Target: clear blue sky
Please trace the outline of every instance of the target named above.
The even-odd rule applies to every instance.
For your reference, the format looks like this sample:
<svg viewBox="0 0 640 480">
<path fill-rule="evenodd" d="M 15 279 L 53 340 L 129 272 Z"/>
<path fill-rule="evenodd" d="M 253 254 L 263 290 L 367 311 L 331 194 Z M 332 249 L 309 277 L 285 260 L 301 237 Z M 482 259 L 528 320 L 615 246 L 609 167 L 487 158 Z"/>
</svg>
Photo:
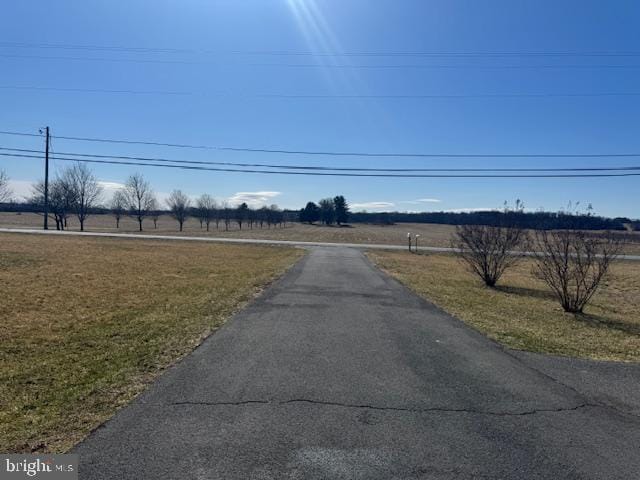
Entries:
<svg viewBox="0 0 640 480">
<path fill-rule="evenodd" d="M 307 95 L 456 95 L 530 93 L 640 93 L 640 68 L 584 68 L 580 66 L 640 66 L 640 56 L 602 57 L 533 56 L 489 57 L 350 56 L 340 57 L 253 55 L 246 52 L 640 52 L 640 3 L 629 1 L 336 0 L 252 0 L 114 1 L 68 0 L 5 2 L 1 19 L 0 130 L 31 131 L 50 124 L 53 134 L 261 148 L 446 153 L 620 153 L 640 151 L 640 96 L 607 97 L 374 99 L 263 98 L 262 94 Z M 343 193 L 356 206 L 380 201 L 389 210 L 445 210 L 492 207 L 521 198 L 529 208 L 559 209 L 571 202 L 592 203 L 597 214 L 640 217 L 640 177 L 592 179 L 392 179 L 305 177 L 184 171 L 146 168 L 142 170 L 159 193 L 179 188 L 193 196 L 207 192 L 219 198 L 241 198 L 237 192 L 280 192 L 244 196 L 299 209 L 307 201 Z M 162 156 L 172 158 L 341 166 L 346 167 L 587 166 L 640 164 L 640 159 L 377 159 L 289 156 L 79 143 L 55 139 L 54 151 Z M 40 160 L 0 158 L 0 167 L 8 172 L 18 193 L 43 174 Z M 190 52 L 172 53 L 18 47 L 7 42 L 50 44 L 183 49 Z M 16 86 L 105 90 L 165 91 L 189 93 L 180 95 L 68 92 L 6 88 Z M 99 166 L 95 172 L 104 182 L 122 183 L 137 167 Z M 38 148 L 39 140 L 0 136 L 0 146 Z M 463 68 L 389 68 L 393 65 L 431 65 Z M 477 66 L 542 66 L 546 68 L 469 68 Z M 384 68 L 329 68 L 333 65 L 380 66 Z M 160 60 L 168 63 L 144 63 L 139 60 Z M 547 68 L 568 65 L 579 68 Z"/>
</svg>

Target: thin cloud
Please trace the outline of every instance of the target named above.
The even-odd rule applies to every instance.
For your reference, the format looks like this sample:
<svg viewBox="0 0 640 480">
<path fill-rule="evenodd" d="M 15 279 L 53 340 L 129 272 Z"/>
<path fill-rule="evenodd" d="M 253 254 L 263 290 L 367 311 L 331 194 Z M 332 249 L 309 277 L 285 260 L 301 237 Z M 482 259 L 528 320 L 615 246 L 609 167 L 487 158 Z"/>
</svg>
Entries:
<svg viewBox="0 0 640 480">
<path fill-rule="evenodd" d="M 102 187 L 103 191 L 103 196 L 107 197 L 111 197 L 115 192 L 123 188 L 124 184 L 116 182 L 106 181 L 98 181 L 98 184 Z"/>
<path fill-rule="evenodd" d="M 440 203 L 443 201 L 442 200 L 435 198 L 424 198 L 420 199 L 404 201 L 399 202 L 401 203 L 408 204 L 412 204 L 417 205 L 415 204 L 430 203 Z"/>
<path fill-rule="evenodd" d="M 270 204 L 274 198 L 280 196 L 282 192 L 270 191 L 259 191 L 257 192 L 237 192 L 226 200 L 233 205 L 239 205 L 246 202 L 251 207 L 259 207 Z"/>
<path fill-rule="evenodd" d="M 29 181 L 15 180 L 9 180 L 8 184 L 10 189 L 12 193 L 11 197 L 15 200 L 22 200 L 31 197 L 33 193 L 33 188 L 34 182 Z"/>
<path fill-rule="evenodd" d="M 395 206 L 395 204 L 390 202 L 376 201 L 371 202 L 354 203 L 349 206 L 355 209 L 382 209 L 389 208 Z"/>
</svg>

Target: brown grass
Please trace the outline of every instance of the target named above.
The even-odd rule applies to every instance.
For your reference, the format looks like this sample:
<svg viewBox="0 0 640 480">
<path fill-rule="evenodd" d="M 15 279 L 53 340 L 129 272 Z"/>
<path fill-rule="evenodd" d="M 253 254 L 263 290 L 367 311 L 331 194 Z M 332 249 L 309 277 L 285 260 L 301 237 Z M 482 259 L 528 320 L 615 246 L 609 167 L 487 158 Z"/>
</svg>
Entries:
<svg viewBox="0 0 640 480">
<path fill-rule="evenodd" d="M 406 234 L 410 231 L 421 235 L 425 244 L 436 246 L 449 246 L 449 240 L 456 227 L 448 225 L 416 224 L 401 224 L 389 226 L 358 224 L 347 227 L 330 227 L 287 222 L 286 228 L 273 227 L 269 230 L 266 225 L 262 229 L 258 228 L 250 229 L 245 226 L 240 231 L 234 221 L 230 230 L 225 232 L 223 222 L 217 230 L 214 223 L 210 232 L 200 228 L 199 221 L 190 217 L 185 224 L 183 233 L 178 232 L 178 223 L 167 215 L 160 217 L 156 231 L 150 218 L 144 221 L 144 233 L 195 236 L 209 236 L 233 238 L 251 238 L 260 239 L 352 243 L 372 243 L 390 245 L 403 245 L 406 241 Z M 130 233 L 139 233 L 137 223 L 128 217 L 121 219 L 121 229 L 115 229 L 115 221 L 111 215 L 96 215 L 89 217 L 86 226 L 87 231 L 96 231 Z M 17 214 L 0 212 L 0 227 L 15 228 L 42 228 L 42 216 L 30 213 Z M 69 229 L 78 230 L 78 221 L 74 218 L 70 218 Z"/>
<path fill-rule="evenodd" d="M 487 288 L 452 255 L 414 255 L 403 252 L 369 252 L 372 260 L 420 295 L 496 340 L 511 348 L 547 353 L 605 360 L 640 361 L 640 262 L 614 262 L 610 275 L 585 311 L 585 315 L 565 314 L 544 283 L 532 276 L 532 260 L 526 260 L 505 274 L 496 289 Z"/>
<path fill-rule="evenodd" d="M 354 224 L 343 228 L 295 223 L 287 223 L 286 228 L 274 227 L 270 229 L 266 227 L 250 229 L 245 226 L 240 230 L 235 222 L 232 223 L 230 231 L 225 231 L 222 221 L 217 230 L 214 223 L 210 232 L 200 228 L 199 222 L 194 218 L 189 218 L 185 224 L 183 232 L 179 232 L 177 222 L 168 215 L 162 215 L 158 222 L 158 229 L 154 229 L 151 219 L 145 220 L 143 233 L 194 236 L 210 236 L 214 237 L 301 241 L 391 245 L 406 245 L 408 232 L 421 235 L 420 246 L 449 247 L 451 243 L 451 237 L 455 231 L 454 225 L 402 223 L 388 226 L 365 224 Z M 89 231 L 131 233 L 139 233 L 137 224 L 131 217 L 123 217 L 120 229 L 115 229 L 115 220 L 110 214 L 90 216 L 85 227 Z M 36 214 L 28 213 L 21 214 L 0 212 L 0 227 L 13 228 L 42 228 L 42 217 Z M 640 254 L 640 232 L 628 233 L 629 237 L 637 240 L 625 246 L 624 251 L 631 254 Z M 73 217 L 69 217 L 69 226 L 70 230 L 79 230 L 78 221 Z"/>
<path fill-rule="evenodd" d="M 281 248 L 115 239 L 41 237 L 32 235 L 0 234 L 0 317 L 2 321 L 0 357 L 0 451 L 65 451 L 134 397 L 162 370 L 190 351 L 263 286 L 280 274 L 302 254 L 299 250 Z"/>
</svg>

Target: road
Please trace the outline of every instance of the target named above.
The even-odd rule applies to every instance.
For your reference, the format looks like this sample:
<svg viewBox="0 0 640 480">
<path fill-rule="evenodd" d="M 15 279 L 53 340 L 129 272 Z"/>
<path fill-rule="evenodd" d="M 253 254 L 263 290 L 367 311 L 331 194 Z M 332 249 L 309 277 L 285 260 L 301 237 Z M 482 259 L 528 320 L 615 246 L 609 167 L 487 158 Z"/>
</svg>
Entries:
<svg viewBox="0 0 640 480">
<path fill-rule="evenodd" d="M 640 467 L 640 412 L 613 397 L 581 392 L 577 375 L 571 375 L 574 387 L 544 372 L 544 361 L 561 370 L 552 357 L 536 364 L 503 348 L 418 297 L 372 266 L 359 250 L 344 248 L 315 248 L 289 272 L 182 361 L 163 375 L 144 393 L 73 450 L 80 455 L 80 479 L 456 479 L 637 479 Z M 623 382 L 636 382 L 632 390 L 640 384 L 640 371 L 632 365 Z M 637 395 L 630 393 L 628 402 L 638 401 Z M 607 372 L 615 381 L 616 369 Z"/>
<path fill-rule="evenodd" d="M 185 241 L 243 244 L 274 245 L 301 247 L 331 247 L 369 249 L 408 250 L 408 245 L 372 244 L 348 243 L 316 242 L 289 240 L 280 240 L 210 237 L 145 234 L 127 234 L 123 233 L 66 231 L 15 228 L 0 228 L 0 233 L 19 233 L 47 235 L 63 235 L 112 238 L 156 240 Z M 453 248 L 420 245 L 420 251 L 437 252 L 445 253 L 454 251 Z M 619 260 L 640 261 L 640 255 L 619 255 Z M 532 256 L 533 252 L 512 252 L 517 255 Z"/>
</svg>

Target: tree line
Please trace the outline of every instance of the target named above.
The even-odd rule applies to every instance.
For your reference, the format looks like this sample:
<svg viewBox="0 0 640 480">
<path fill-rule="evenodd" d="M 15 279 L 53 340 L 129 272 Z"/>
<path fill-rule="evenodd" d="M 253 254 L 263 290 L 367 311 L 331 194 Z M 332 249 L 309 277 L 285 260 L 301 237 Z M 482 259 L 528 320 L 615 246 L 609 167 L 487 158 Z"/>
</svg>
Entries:
<svg viewBox="0 0 640 480">
<path fill-rule="evenodd" d="M 180 190 L 174 190 L 164 202 L 167 209 L 163 209 L 148 181 L 139 172 L 129 177 L 122 188 L 116 190 L 106 206 L 102 204 L 104 189 L 93 173 L 85 164 L 78 163 L 61 171 L 48 185 L 48 211 L 55 224 L 57 230 L 65 230 L 68 226 L 68 219 L 72 216 L 76 216 L 80 226 L 80 231 L 84 231 L 87 218 L 91 215 L 101 213 L 109 213 L 113 215 L 116 228 L 120 228 L 121 219 L 126 216 L 134 219 L 138 224 L 139 231 L 143 231 L 144 221 L 150 219 L 156 229 L 161 215 L 167 213 L 176 220 L 181 232 L 187 219 L 192 217 L 198 220 L 201 227 L 209 231 L 213 224 L 218 230 L 221 226 L 228 231 L 233 223 L 237 224 L 238 228 L 283 228 L 287 221 L 294 221 L 295 217 L 282 210 L 276 205 L 266 206 L 256 209 L 252 208 L 246 203 L 235 206 L 226 201 L 217 202 L 210 194 L 203 194 L 194 201 Z M 39 181 L 32 187 L 32 194 L 18 211 L 44 212 L 45 196 L 45 181 Z M 9 199 L 11 193 L 8 187 L 8 177 L 0 171 L 0 203 Z"/>
<path fill-rule="evenodd" d="M 312 224 L 316 222 L 320 222 L 325 225 L 331 225 L 335 223 L 339 226 L 349 222 L 350 212 L 349 206 L 344 196 L 339 195 L 332 198 L 327 198 L 320 200 L 317 204 L 313 202 L 308 202 L 304 208 L 299 211 L 298 218 L 299 222 Z"/>
<path fill-rule="evenodd" d="M 392 225 L 396 223 L 423 223 L 457 225 L 476 225 L 499 226 L 508 223 L 527 229 L 542 229 L 546 230 L 559 229 L 610 230 L 625 230 L 627 225 L 632 226 L 637 226 L 638 222 L 625 217 L 608 218 L 587 212 L 578 212 L 564 209 L 557 212 L 541 211 L 532 212 L 518 211 L 505 212 L 501 211 L 455 212 L 427 212 L 417 213 L 395 212 L 355 212 L 350 214 L 350 222 L 355 223 L 367 223 L 385 225 Z"/>
<path fill-rule="evenodd" d="M 222 224 L 227 230 L 232 223 L 237 223 L 240 228 L 245 225 L 262 227 L 297 221 L 312 224 L 320 221 L 324 225 L 351 223 L 364 223 L 386 225 L 398 223 L 426 223 L 456 225 L 482 225 L 491 226 L 512 225 L 525 229 L 555 230 L 559 229 L 624 231 L 629 228 L 640 230 L 640 221 L 622 217 L 611 218 L 595 215 L 589 205 L 584 213 L 578 210 L 579 203 L 556 212 L 542 211 L 529 212 L 522 209 L 468 212 L 424 212 L 418 213 L 396 212 L 351 212 L 343 195 L 322 199 L 318 203 L 310 202 L 300 211 L 281 210 L 275 205 L 252 210 L 248 205 L 233 207 L 224 202 L 217 202 L 211 197 L 204 195 L 194 202 L 184 205 L 179 196 L 172 195 L 171 203 L 165 206 L 160 204 L 142 176 L 138 174 L 129 178 L 124 188 L 118 192 L 107 206 L 101 205 L 102 189 L 89 169 L 78 164 L 65 170 L 51 182 L 49 195 L 50 211 L 58 229 L 66 229 L 68 216 L 76 214 L 83 230 L 85 218 L 90 214 L 101 213 L 114 213 L 118 229 L 120 220 L 125 215 L 133 216 L 140 224 L 144 218 L 151 218 L 155 227 L 163 210 L 168 209 L 184 223 L 187 217 L 193 217 L 199 220 L 201 226 L 215 224 L 217 229 Z M 0 170 L 0 204 L 4 211 L 42 212 L 44 200 L 44 181 L 37 182 L 32 196 L 23 203 L 13 203 L 8 176 Z"/>
</svg>

